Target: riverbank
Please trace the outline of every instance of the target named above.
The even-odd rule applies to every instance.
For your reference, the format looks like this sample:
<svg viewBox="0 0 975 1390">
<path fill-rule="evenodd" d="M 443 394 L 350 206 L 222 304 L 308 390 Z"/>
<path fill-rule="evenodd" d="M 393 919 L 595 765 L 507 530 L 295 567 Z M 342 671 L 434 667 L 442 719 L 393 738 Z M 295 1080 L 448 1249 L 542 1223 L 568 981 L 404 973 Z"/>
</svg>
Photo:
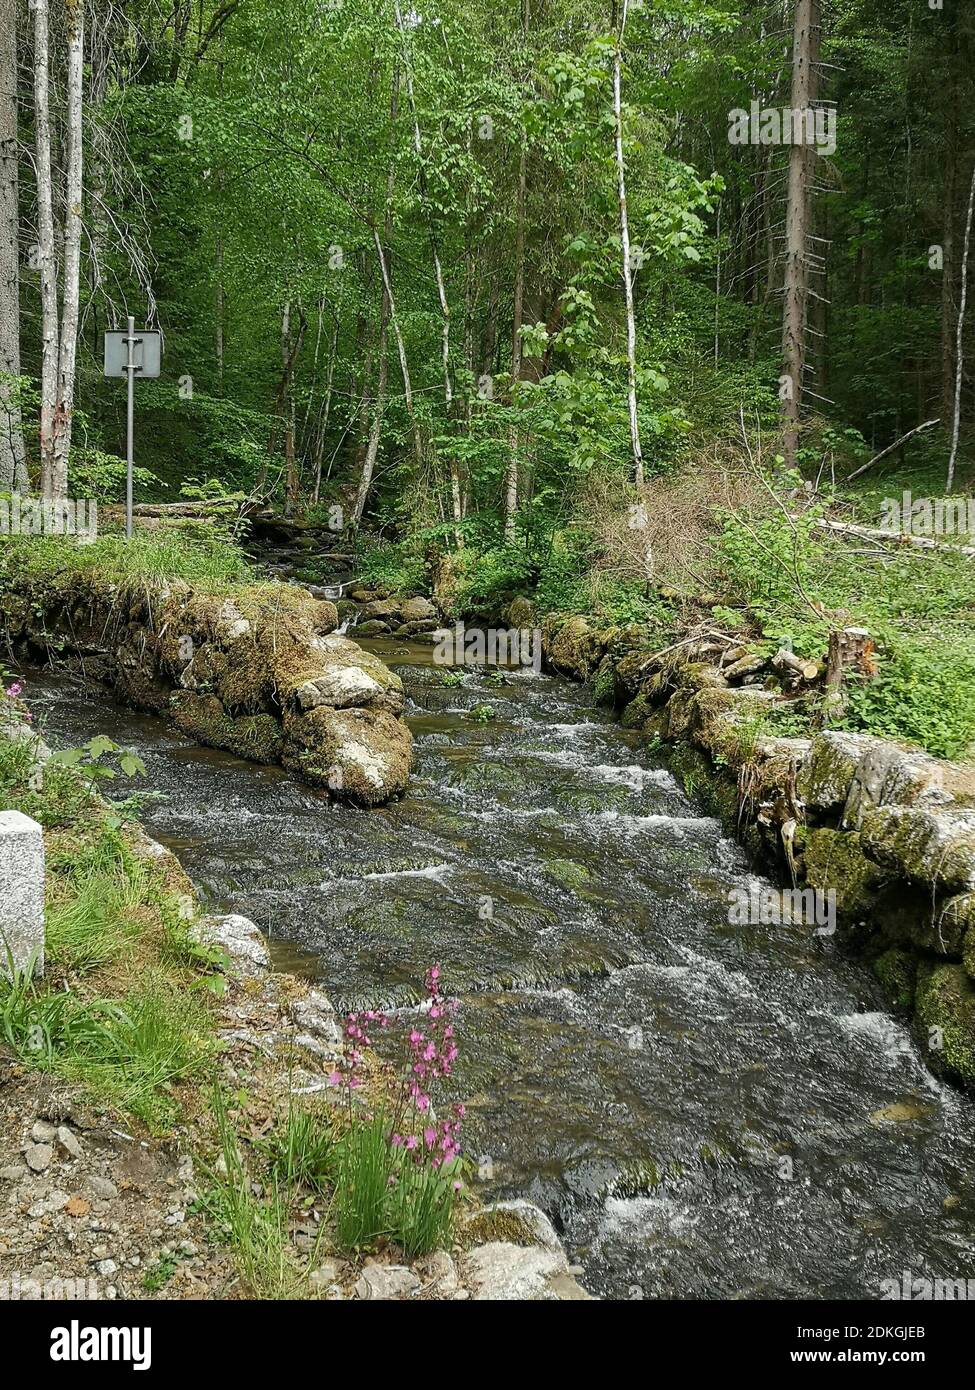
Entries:
<svg viewBox="0 0 975 1390">
<path fill-rule="evenodd" d="M 5 696 L 6 727 L 0 742 L 3 804 L 39 818 L 45 828 L 48 865 L 47 963 L 44 981 L 0 981 L 0 1283 L 13 1297 L 228 1298 L 252 1297 L 399 1298 L 585 1298 L 550 1223 L 529 1204 L 483 1209 L 467 1195 L 467 1172 L 458 1159 L 433 1167 L 421 1136 L 420 1159 L 386 1146 L 387 1116 L 400 1112 L 404 1135 L 415 1133 L 388 1059 L 363 1057 L 354 1093 L 342 1079 L 350 1055 L 347 1027 L 322 991 L 294 976 L 274 973 L 262 933 L 244 917 L 202 917 L 191 885 L 175 858 L 96 792 L 93 771 L 110 750 L 97 744 L 81 759 L 49 752 L 32 731 L 23 701 Z M 363 1187 L 365 1152 L 377 1157 L 377 1141 L 387 1153 L 379 1195 Z M 389 1183 L 407 1184 L 412 1201 L 387 1210 Z"/>
<path fill-rule="evenodd" d="M 918 749 L 866 734 L 819 727 L 813 712 L 791 700 L 788 687 L 795 674 L 789 651 L 780 664 L 718 632 L 686 637 L 660 652 L 649 649 L 640 628 L 597 629 L 585 617 L 560 615 L 541 620 L 544 658 L 552 668 L 593 685 L 596 701 L 616 711 L 623 726 L 670 747 L 670 762 L 688 788 L 718 815 L 757 859 L 791 889 L 808 887 L 821 897 L 823 909 L 796 913 L 812 931 L 836 930 L 823 913 L 835 907 L 841 945 L 868 959 L 893 1011 L 912 1019 L 919 1040 L 933 1069 L 968 1087 L 975 1085 L 975 792 L 975 768 L 938 759 Z M 522 599 L 509 605 L 505 619 L 520 628 L 532 619 L 530 605 Z"/>
<path fill-rule="evenodd" d="M 403 791 L 409 776 L 411 739 L 402 717 L 402 686 L 380 662 L 342 634 L 335 606 L 291 585 L 253 582 L 232 547 L 143 534 L 128 544 L 109 536 L 84 547 L 63 539 L 27 538 L 8 543 L 0 557 L 0 621 L 10 652 L 42 663 L 54 656 L 108 689 L 121 704 L 165 716 L 201 743 L 262 763 L 277 763 L 333 798 L 367 806 L 383 803 Z"/>
</svg>

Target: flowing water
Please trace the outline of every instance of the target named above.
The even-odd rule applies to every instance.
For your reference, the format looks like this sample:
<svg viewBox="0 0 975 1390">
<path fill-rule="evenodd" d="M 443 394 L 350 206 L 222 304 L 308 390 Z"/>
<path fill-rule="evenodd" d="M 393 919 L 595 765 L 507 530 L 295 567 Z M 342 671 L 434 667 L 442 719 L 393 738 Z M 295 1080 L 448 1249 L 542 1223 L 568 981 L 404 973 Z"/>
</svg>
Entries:
<svg viewBox="0 0 975 1390">
<path fill-rule="evenodd" d="M 175 850 L 210 905 L 247 914 L 269 931 L 279 964 L 318 975 L 339 1007 L 410 1000 L 428 964 L 440 960 L 448 989 L 463 1000 L 456 1093 L 467 1102 L 466 1145 L 478 1159 L 486 1192 L 526 1195 L 550 1212 L 592 1290 L 608 1297 L 878 1297 L 885 1278 L 975 1278 L 975 1105 L 928 1073 L 903 1026 L 885 1015 L 870 973 L 805 925 L 731 927 L 727 892 L 751 881 L 746 856 L 682 793 L 663 760 L 593 707 L 585 689 L 528 671 L 509 674 L 503 686 L 472 672 L 461 687 L 446 687 L 429 651 L 390 640 L 367 643 L 404 677 L 417 753 L 407 797 L 379 811 L 337 808 L 282 773 L 197 747 L 162 723 L 95 700 L 65 676 L 39 674 L 27 691 L 51 741 L 71 745 L 102 731 L 140 751 L 152 786 L 167 797 L 143 813 L 149 830 Z M 495 717 L 481 723 L 471 712 L 487 703 Z"/>
</svg>

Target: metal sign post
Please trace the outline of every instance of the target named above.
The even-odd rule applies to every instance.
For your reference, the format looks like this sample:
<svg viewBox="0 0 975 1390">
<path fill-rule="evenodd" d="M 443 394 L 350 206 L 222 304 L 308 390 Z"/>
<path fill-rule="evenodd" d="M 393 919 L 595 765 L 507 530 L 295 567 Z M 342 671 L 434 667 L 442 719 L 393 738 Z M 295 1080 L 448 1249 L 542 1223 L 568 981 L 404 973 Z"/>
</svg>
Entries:
<svg viewBox="0 0 975 1390">
<path fill-rule="evenodd" d="M 161 336 L 158 331 L 144 330 L 136 336 L 134 316 L 127 316 L 127 332 L 106 332 L 104 336 L 104 376 L 109 377 L 127 377 L 127 416 L 126 537 L 131 538 L 133 526 L 134 410 L 136 372 L 145 377 L 156 378 L 160 375 L 161 357 Z"/>
<path fill-rule="evenodd" d="M 131 539 L 133 523 L 133 476 L 134 454 L 134 406 L 136 361 L 135 356 L 136 337 L 134 317 L 129 316 L 127 320 L 127 333 L 126 337 L 127 351 L 126 371 L 127 375 L 127 439 L 126 508 L 126 540 Z"/>
</svg>

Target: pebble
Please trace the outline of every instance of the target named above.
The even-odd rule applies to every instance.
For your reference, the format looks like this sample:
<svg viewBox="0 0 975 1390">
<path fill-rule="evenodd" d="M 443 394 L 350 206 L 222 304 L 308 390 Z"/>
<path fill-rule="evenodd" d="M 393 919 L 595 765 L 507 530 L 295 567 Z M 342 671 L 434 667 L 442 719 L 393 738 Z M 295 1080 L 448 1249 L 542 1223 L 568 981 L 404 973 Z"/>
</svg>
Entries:
<svg viewBox="0 0 975 1390">
<path fill-rule="evenodd" d="M 14 1164 L 0 1168 L 0 1179 L 12 1183 L 22 1181 L 27 1175 L 27 1169 L 25 1165 L 21 1164 Z"/>
<path fill-rule="evenodd" d="M 52 1142 L 55 1137 L 56 1129 L 55 1125 L 39 1120 L 34 1123 L 30 1133 L 31 1139 L 36 1143 L 48 1144 Z"/>
<path fill-rule="evenodd" d="M 95 1267 L 98 1274 L 105 1276 L 110 1276 L 116 1273 L 118 1269 L 116 1262 L 110 1258 L 97 1261 Z"/>
<path fill-rule="evenodd" d="M 79 1159 L 83 1157 L 84 1151 L 78 1139 L 68 1127 L 61 1125 L 56 1132 L 56 1139 L 59 1146 L 72 1158 Z"/>
<path fill-rule="evenodd" d="M 96 1174 L 92 1174 L 87 1177 L 84 1185 L 87 1192 L 98 1199 L 108 1200 L 118 1196 L 118 1188 L 109 1178 Z"/>
<path fill-rule="evenodd" d="M 53 1157 L 53 1149 L 48 1143 L 34 1143 L 25 1149 L 25 1160 L 31 1171 L 39 1173 L 45 1171 L 51 1164 Z"/>
<path fill-rule="evenodd" d="M 404 1266 L 382 1265 L 374 1264 L 365 1268 L 355 1287 L 355 1294 L 361 1300 L 372 1301 L 406 1297 L 414 1293 L 420 1286 L 420 1281 L 413 1271 Z"/>
<path fill-rule="evenodd" d="M 61 1211 L 70 1199 L 68 1193 L 59 1190 L 55 1190 L 46 1196 L 35 1201 L 28 1209 L 28 1217 L 35 1219 Z"/>
</svg>

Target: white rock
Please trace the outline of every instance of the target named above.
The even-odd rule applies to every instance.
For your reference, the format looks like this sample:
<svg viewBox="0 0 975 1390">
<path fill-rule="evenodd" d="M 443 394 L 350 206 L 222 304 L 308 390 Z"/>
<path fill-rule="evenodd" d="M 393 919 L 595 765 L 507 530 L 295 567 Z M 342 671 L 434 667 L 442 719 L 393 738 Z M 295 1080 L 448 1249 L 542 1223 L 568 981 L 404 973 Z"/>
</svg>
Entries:
<svg viewBox="0 0 975 1390">
<path fill-rule="evenodd" d="M 66 1126 L 59 1126 L 56 1132 L 57 1143 L 71 1158 L 79 1159 L 83 1157 L 83 1149 L 79 1141 L 72 1131 Z"/>
<path fill-rule="evenodd" d="M 365 1268 L 355 1286 L 355 1294 L 361 1300 L 385 1300 L 408 1297 L 419 1289 L 420 1281 L 412 1270 L 404 1266 L 380 1265 L 372 1265 Z"/>
<path fill-rule="evenodd" d="M 25 1151 L 25 1160 L 29 1168 L 34 1172 L 44 1172 L 50 1165 L 53 1158 L 53 1148 L 47 1143 L 36 1143 L 28 1146 Z"/>
<path fill-rule="evenodd" d="M 28 1216 L 35 1219 L 61 1211 L 69 1200 L 69 1194 L 59 1190 L 54 1190 L 46 1196 L 35 1201 L 28 1210 Z"/>
</svg>

